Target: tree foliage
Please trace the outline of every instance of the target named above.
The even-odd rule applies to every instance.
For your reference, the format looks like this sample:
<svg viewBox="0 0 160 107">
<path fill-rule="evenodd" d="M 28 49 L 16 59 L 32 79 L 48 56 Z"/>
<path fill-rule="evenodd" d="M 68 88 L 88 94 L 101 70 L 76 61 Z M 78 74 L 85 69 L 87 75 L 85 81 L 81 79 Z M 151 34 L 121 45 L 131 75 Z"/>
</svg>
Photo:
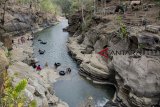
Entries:
<svg viewBox="0 0 160 107">
<path fill-rule="evenodd" d="M 25 4 L 27 3 L 31 4 L 29 5 L 36 4 L 36 6 L 39 6 L 40 9 L 48 12 L 53 12 L 57 14 L 61 14 L 61 12 L 65 14 L 73 13 L 77 11 L 77 10 L 81 10 L 82 6 L 83 6 L 84 9 L 89 10 L 89 11 L 93 9 L 93 0 L 19 0 L 17 1 Z M 35 7 L 37 8 L 39 7 Z"/>
<path fill-rule="evenodd" d="M 126 26 L 122 21 L 122 17 L 118 16 L 117 19 L 118 23 L 120 27 L 119 32 L 119 36 L 122 38 L 124 38 L 128 36 L 127 27 Z"/>
<path fill-rule="evenodd" d="M 4 80 L 3 87 L 1 90 L 3 89 L 3 90 L 0 95 L 1 99 L 0 100 L 0 107 L 24 107 L 26 104 L 31 106 L 28 107 L 36 107 L 36 102 L 34 101 L 28 101 L 24 94 L 24 92 L 23 92 L 26 87 L 28 83 L 29 82 L 25 79 L 21 80 L 15 87 L 13 87 L 11 82 L 13 78 L 8 77 L 8 76 L 7 72 L 3 72 L 2 76 Z"/>
<path fill-rule="evenodd" d="M 57 6 L 59 5 L 57 5 L 50 0 L 43 0 L 40 2 L 40 6 L 41 10 L 48 11 L 46 12 L 51 12 L 52 14 L 52 12 L 57 14 L 58 13 L 60 12 L 60 8 Z"/>
<path fill-rule="evenodd" d="M 82 5 L 84 10 L 92 11 L 93 9 L 93 0 L 71 0 L 71 6 L 70 11 L 73 13 L 78 10 L 81 10 L 82 7 Z"/>
<path fill-rule="evenodd" d="M 72 2 L 71 1 L 73 0 L 53 0 L 53 3 L 59 6 L 64 14 L 68 14 L 69 13 L 71 8 Z"/>
<path fill-rule="evenodd" d="M 53 13 L 57 14 L 61 12 L 61 10 L 59 6 L 55 3 L 54 4 L 53 0 L 17 0 L 19 3 L 28 4 L 30 5 L 28 6 L 32 9 L 33 6 L 34 8 L 39 10 L 42 11 Z"/>
</svg>

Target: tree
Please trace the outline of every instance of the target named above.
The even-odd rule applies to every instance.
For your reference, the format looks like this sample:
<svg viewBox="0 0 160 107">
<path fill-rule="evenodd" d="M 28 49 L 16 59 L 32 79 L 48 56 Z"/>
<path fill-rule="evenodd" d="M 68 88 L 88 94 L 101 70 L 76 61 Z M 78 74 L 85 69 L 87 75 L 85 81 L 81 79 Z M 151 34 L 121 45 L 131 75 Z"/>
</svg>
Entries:
<svg viewBox="0 0 160 107">
<path fill-rule="evenodd" d="M 59 6 L 62 10 L 62 11 L 65 15 L 69 13 L 71 8 L 72 3 L 71 0 L 53 0 L 53 3 Z"/>
<path fill-rule="evenodd" d="M 51 0 L 41 0 L 40 2 L 40 6 L 41 10 L 45 10 L 44 11 L 57 14 L 58 13 L 59 14 L 61 10 L 57 4 L 56 4 Z"/>
<path fill-rule="evenodd" d="M 71 0 L 71 5 L 72 3 L 71 8 L 70 10 L 72 10 L 70 11 L 74 13 L 75 11 L 80 10 L 82 9 L 82 5 L 83 5 L 83 9 L 88 11 L 92 11 L 93 9 L 93 5 L 94 1 L 92 0 Z"/>
<path fill-rule="evenodd" d="M 52 13 L 58 14 L 56 13 L 60 13 L 61 10 L 60 9 L 58 5 L 51 0 L 18 0 L 18 2 L 25 4 L 30 4 L 28 5 L 31 10 L 33 10 L 40 11 L 38 10 Z"/>
<path fill-rule="evenodd" d="M 84 10 L 86 10 L 90 12 L 92 14 L 93 7 L 92 9 L 94 1 L 90 0 L 80 0 L 81 7 L 81 11 L 82 15 L 81 14 L 83 23 L 84 26 L 81 26 L 85 28 L 88 26 L 86 21 L 90 21 L 90 19 L 92 17 L 90 17 L 89 18 L 88 20 L 88 15 L 89 17 L 91 15 L 87 14 L 87 17 L 85 15 Z M 82 29 L 83 29 L 84 28 L 82 28 Z"/>
<path fill-rule="evenodd" d="M 81 8 L 82 18 L 84 25 L 85 27 L 86 25 L 86 24 L 84 16 L 84 1 L 82 0 L 81 3 Z"/>
</svg>

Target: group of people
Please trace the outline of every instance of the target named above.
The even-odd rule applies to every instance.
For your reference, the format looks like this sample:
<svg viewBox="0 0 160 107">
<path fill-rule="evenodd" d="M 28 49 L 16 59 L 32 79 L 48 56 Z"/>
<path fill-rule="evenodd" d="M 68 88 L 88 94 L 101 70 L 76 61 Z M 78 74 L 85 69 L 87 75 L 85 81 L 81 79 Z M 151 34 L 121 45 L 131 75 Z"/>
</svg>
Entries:
<svg viewBox="0 0 160 107">
<path fill-rule="evenodd" d="M 62 71 L 66 74 L 70 74 L 71 72 L 71 68 L 67 68 L 66 71 Z M 60 63 L 56 63 L 54 64 L 55 68 L 56 68 L 62 65 Z"/>
<path fill-rule="evenodd" d="M 26 40 L 29 40 L 27 41 L 32 40 L 33 40 L 33 36 L 28 36 L 28 38 L 27 39 L 23 36 L 22 35 L 19 39 L 18 37 L 18 44 L 21 44 L 22 42 L 22 44 L 26 42 Z"/>
<path fill-rule="evenodd" d="M 41 71 L 42 69 L 42 68 L 39 64 L 38 67 L 34 61 L 33 62 L 32 64 L 31 62 L 31 66 L 37 71 Z M 67 68 L 65 72 L 64 70 L 64 76 L 66 74 L 70 74 L 71 72 L 71 68 Z M 56 68 L 62 64 L 59 63 L 55 63 L 55 66 Z M 46 62 L 45 66 L 48 67 L 48 63 Z"/>
<path fill-rule="evenodd" d="M 33 63 L 32 66 L 35 70 L 36 68 L 36 71 L 41 71 L 42 69 L 40 65 L 37 66 L 36 63 Z"/>
<path fill-rule="evenodd" d="M 20 44 L 23 43 L 21 44 L 25 43 L 26 40 L 25 37 L 22 36 L 21 38 L 18 38 L 18 44 Z"/>
</svg>

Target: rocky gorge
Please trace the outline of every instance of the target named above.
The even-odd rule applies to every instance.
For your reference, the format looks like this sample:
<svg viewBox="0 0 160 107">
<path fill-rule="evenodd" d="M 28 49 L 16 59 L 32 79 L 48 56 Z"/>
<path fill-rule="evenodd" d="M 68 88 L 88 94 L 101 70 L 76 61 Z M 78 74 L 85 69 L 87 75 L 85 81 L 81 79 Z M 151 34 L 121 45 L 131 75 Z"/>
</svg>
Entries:
<svg viewBox="0 0 160 107">
<path fill-rule="evenodd" d="M 116 93 L 115 98 L 112 102 L 108 102 L 104 107 L 149 107 L 153 106 L 155 107 L 159 107 L 160 99 L 160 74 L 159 69 L 160 61 L 159 56 L 160 26 L 160 22 L 156 19 L 156 15 L 158 12 L 159 6 L 151 7 L 146 13 L 142 10 L 134 11 L 128 11 L 124 14 L 116 14 L 110 13 L 106 15 L 93 15 L 91 23 L 88 27 L 87 30 L 83 31 L 81 30 L 82 16 L 81 12 L 78 12 L 72 16 L 68 17 L 69 23 L 69 27 L 65 30 L 71 32 L 72 36 L 68 39 L 68 44 L 69 53 L 76 61 L 80 65 L 79 74 L 91 80 L 96 83 L 107 84 L 107 83 L 115 85 L 117 89 Z M 137 54 L 118 54 L 108 53 L 108 59 L 99 55 L 98 52 L 108 47 L 108 52 L 112 52 L 129 51 L 129 50 Z M 121 26 L 117 20 L 120 15 L 122 18 L 122 23 L 126 24 L 127 33 L 128 37 L 121 37 Z M 144 17 L 142 15 L 143 12 L 147 14 L 146 19 L 147 17 L 147 26 L 143 25 L 142 20 L 134 20 L 140 17 Z M 111 2 L 106 6 L 111 6 L 116 5 Z M 151 3 L 153 4 L 153 2 L 148 2 L 148 4 Z M 76 22 L 79 21 L 79 23 Z"/>
<path fill-rule="evenodd" d="M 157 18 L 159 7 L 155 2 L 146 0 L 146 4 L 141 4 L 142 7 L 148 6 L 147 11 L 146 8 L 142 8 L 136 11 L 128 10 L 124 14 L 112 12 L 118 4 L 116 0 L 114 0 L 105 5 L 110 8 L 105 9 L 106 13 L 102 15 L 100 14 L 94 14 L 92 17 L 87 15 L 91 12 L 85 10 L 83 16 L 80 10 L 72 16 L 67 17 L 69 21 L 69 26 L 65 30 L 71 33 L 72 36 L 69 39 L 67 44 L 69 51 L 69 53 L 79 66 L 79 74 L 97 84 L 110 84 L 116 86 L 116 92 L 113 101 L 108 101 L 104 107 L 159 107 L 160 105 L 160 65 L 159 53 L 160 49 L 160 22 Z M 4 25 L 0 25 L 0 71 L 7 70 L 9 76 L 13 78 L 12 85 L 15 86 L 21 79 L 28 79 L 28 84 L 24 92 L 29 101 L 35 100 L 38 107 L 69 107 L 66 103 L 62 101 L 56 96 L 52 85 L 59 77 L 55 69 L 47 67 L 40 72 L 33 69 L 30 65 L 30 61 L 34 60 L 33 55 L 32 41 L 30 40 L 23 44 L 18 43 L 18 37 L 14 36 L 22 36 L 26 38 L 30 37 L 33 33 L 37 31 L 53 25 L 57 22 L 57 20 L 54 15 L 40 11 L 28 4 L 18 4 L 15 0 L 11 0 L 7 3 Z M 108 50 L 107 59 L 97 54 L 104 49 Z M 81 26 L 85 19 L 89 22 L 86 23 L 85 29 Z M 122 53 L 121 51 L 126 52 L 131 51 L 131 54 Z M 3 12 L 3 8 L 0 6 L 0 12 Z M 92 19 L 88 21 L 88 17 Z M 1 82 L 0 82 L 0 86 L 2 86 Z M 85 17 L 83 21 L 83 17 Z"/>
</svg>

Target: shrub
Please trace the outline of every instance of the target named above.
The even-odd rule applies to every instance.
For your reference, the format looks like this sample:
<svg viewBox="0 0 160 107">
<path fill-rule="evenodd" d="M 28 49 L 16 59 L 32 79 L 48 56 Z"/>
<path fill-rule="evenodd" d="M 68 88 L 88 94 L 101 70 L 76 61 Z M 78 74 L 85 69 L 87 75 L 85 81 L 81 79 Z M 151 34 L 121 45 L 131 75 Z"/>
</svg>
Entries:
<svg viewBox="0 0 160 107">
<path fill-rule="evenodd" d="M 3 90 L 0 94 L 1 99 L 0 100 L 0 107 L 24 107 L 25 105 L 29 105 L 29 107 L 36 107 L 36 102 L 34 101 L 28 101 L 24 94 L 24 91 L 28 83 L 29 82 L 25 79 L 21 80 L 15 87 L 13 87 L 11 82 L 13 78 L 10 78 L 7 73 L 8 72 L 4 72 L 2 73 L 3 77 L 2 75 L 4 81 L 3 83 L 3 87 L 1 87 L 1 90 Z"/>
</svg>

